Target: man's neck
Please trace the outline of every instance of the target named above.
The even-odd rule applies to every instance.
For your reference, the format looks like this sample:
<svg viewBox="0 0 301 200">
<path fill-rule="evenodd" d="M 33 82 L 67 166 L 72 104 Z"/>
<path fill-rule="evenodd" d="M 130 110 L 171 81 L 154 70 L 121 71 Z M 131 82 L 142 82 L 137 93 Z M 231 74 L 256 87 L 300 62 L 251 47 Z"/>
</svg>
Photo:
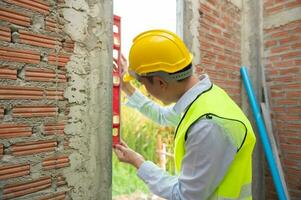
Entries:
<svg viewBox="0 0 301 200">
<path fill-rule="evenodd" d="M 189 90 L 195 85 L 199 82 L 200 79 L 195 75 L 193 75 L 190 77 L 184 82 L 180 84 L 182 86 L 180 87 L 179 88 L 179 89 L 177 93 L 177 100 L 179 99 Z"/>
</svg>

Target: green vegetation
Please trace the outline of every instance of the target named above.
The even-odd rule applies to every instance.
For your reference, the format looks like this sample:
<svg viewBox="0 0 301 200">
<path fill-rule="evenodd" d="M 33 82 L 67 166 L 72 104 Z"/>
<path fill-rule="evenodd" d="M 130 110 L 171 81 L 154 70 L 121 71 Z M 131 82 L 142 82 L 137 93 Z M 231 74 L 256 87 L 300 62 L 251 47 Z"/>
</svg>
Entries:
<svg viewBox="0 0 301 200">
<path fill-rule="evenodd" d="M 156 162 L 157 155 L 156 154 L 156 139 L 158 134 L 162 135 L 162 138 L 165 138 L 163 142 L 168 142 L 166 139 L 172 140 L 173 137 L 171 133 L 170 129 L 163 129 L 153 122 L 147 119 L 137 112 L 132 109 L 122 106 L 122 123 L 121 134 L 123 139 L 128 145 L 130 147 L 141 154 L 147 159 Z M 113 158 L 113 187 L 112 191 L 114 196 L 124 194 L 129 194 L 135 192 L 139 192 L 148 193 L 148 190 L 144 183 L 137 177 L 136 173 L 136 169 L 130 165 L 119 162 L 117 158 L 114 153 Z M 171 171 L 173 170 L 173 162 L 169 159 L 167 164 L 167 168 Z M 172 137 L 166 137 L 167 135 Z"/>
</svg>

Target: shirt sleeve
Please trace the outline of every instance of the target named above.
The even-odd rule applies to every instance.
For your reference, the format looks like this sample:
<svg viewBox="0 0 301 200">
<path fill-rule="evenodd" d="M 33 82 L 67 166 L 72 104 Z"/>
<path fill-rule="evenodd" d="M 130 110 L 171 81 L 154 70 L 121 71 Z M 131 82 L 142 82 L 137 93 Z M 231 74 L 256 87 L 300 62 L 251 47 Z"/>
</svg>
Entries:
<svg viewBox="0 0 301 200">
<path fill-rule="evenodd" d="M 137 110 L 143 114 L 145 116 L 161 125 L 170 126 L 176 126 L 180 120 L 181 116 L 176 113 L 173 108 L 173 105 L 164 107 L 154 102 L 140 92 L 140 91 L 136 90 L 132 95 L 127 98 L 128 100 L 125 105 L 126 105 Z"/>
<path fill-rule="evenodd" d="M 222 128 L 211 120 L 200 120 L 192 126 L 187 132 L 188 136 L 185 145 L 186 152 L 183 159 L 181 171 L 179 176 L 171 176 L 156 165 L 149 161 L 144 162 L 137 171 L 137 175 L 145 182 L 153 193 L 164 198 L 171 200 L 194 200 L 207 199 L 215 190 L 224 176 L 236 153 L 236 148 L 231 143 L 225 134 Z"/>
</svg>

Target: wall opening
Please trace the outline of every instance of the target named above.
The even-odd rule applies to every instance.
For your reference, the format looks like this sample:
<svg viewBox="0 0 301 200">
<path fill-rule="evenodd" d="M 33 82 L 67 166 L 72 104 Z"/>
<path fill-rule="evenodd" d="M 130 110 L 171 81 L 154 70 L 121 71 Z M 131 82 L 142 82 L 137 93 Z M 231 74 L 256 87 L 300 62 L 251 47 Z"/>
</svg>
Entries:
<svg viewBox="0 0 301 200">
<path fill-rule="evenodd" d="M 135 36 L 144 31 L 152 29 L 166 29 L 177 33 L 177 1 L 171 0 L 160 1 L 160 0 L 149 1 L 145 0 L 134 0 L 128 1 L 118 0 L 114 0 L 113 5 L 114 15 L 117 15 L 121 17 L 121 50 L 124 56 L 128 58 L 130 47 Z M 125 106 L 122 106 L 121 111 L 121 137 L 129 146 L 145 156 L 145 158 L 153 161 L 158 164 L 158 141 L 166 142 L 165 135 L 171 130 L 162 130 L 154 123 L 145 118 L 137 112 Z M 141 199 L 151 195 L 144 184 L 136 175 L 136 170 L 130 166 L 119 162 L 114 154 L 112 163 L 113 173 L 112 191 L 113 199 Z M 166 165 L 167 169 L 173 170 L 173 164 L 170 160 Z M 159 141 L 157 135 L 163 139 Z M 135 87 L 140 87 L 138 83 Z"/>
</svg>

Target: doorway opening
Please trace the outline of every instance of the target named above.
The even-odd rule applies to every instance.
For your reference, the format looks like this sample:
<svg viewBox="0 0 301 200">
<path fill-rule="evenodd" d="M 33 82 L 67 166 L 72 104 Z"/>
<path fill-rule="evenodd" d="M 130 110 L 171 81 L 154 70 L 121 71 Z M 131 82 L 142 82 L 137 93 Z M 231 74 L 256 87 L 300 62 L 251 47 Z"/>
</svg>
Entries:
<svg viewBox="0 0 301 200">
<path fill-rule="evenodd" d="M 179 27 L 183 27 L 176 21 L 179 21 L 180 14 L 177 8 L 182 0 L 163 0 L 165 1 L 157 0 L 150 1 L 146 0 L 131 0 L 127 1 L 121 0 L 113 0 L 114 15 L 120 16 L 121 30 L 121 52 L 127 59 L 133 38 L 142 32 L 152 29 L 166 29 L 181 35 Z M 172 152 L 171 143 L 173 139 L 172 133 L 173 129 L 160 127 L 156 124 L 140 114 L 139 112 L 125 106 L 121 106 L 121 137 L 131 148 L 140 153 L 148 160 L 150 160 L 164 168 L 170 172 L 174 171 L 173 157 L 169 156 Z M 126 164 L 119 162 L 115 155 L 113 155 L 112 162 L 113 173 L 112 190 L 112 195 L 114 200 L 127 199 L 146 199 L 151 195 L 144 183 L 137 177 L 135 168 Z M 122 95 L 122 99 L 126 98 Z M 139 85 L 134 86 L 139 87 Z"/>
</svg>

